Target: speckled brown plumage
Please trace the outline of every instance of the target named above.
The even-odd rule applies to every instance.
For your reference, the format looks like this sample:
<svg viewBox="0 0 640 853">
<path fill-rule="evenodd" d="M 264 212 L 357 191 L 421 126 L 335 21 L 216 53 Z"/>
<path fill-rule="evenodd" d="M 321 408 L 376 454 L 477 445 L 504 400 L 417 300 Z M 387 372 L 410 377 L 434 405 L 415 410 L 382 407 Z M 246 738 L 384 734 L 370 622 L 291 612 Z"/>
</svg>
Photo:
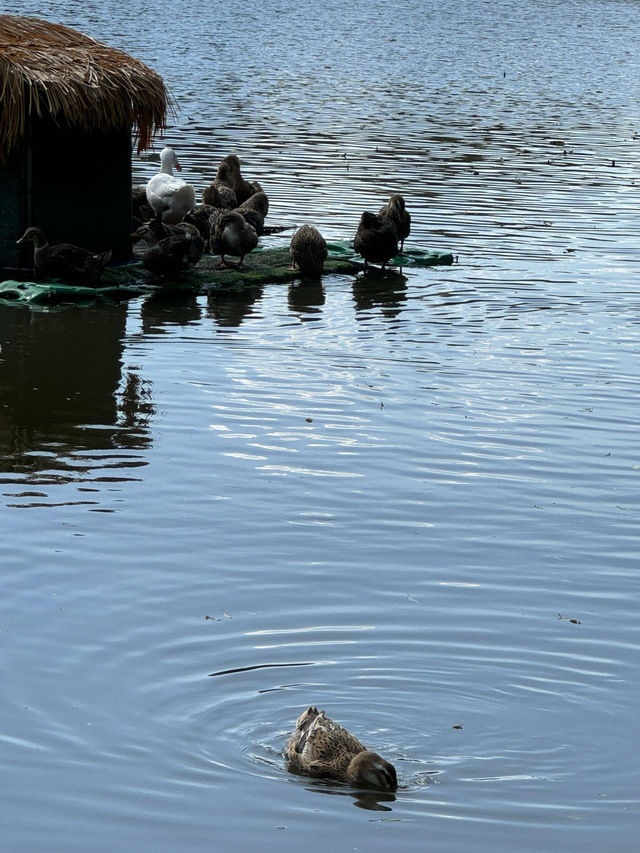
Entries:
<svg viewBox="0 0 640 853">
<path fill-rule="evenodd" d="M 231 170 L 228 163 L 222 161 L 218 167 L 215 180 L 207 187 L 203 190 L 202 197 L 203 203 L 213 207 L 226 209 L 230 210 L 236 207 L 238 203 L 232 180 Z"/>
<path fill-rule="evenodd" d="M 322 778 L 329 778 L 349 783 L 359 787 L 374 788 L 382 790 L 396 790 L 397 780 L 395 768 L 376 753 L 370 751 L 353 735 L 344 728 L 327 717 L 325 713 L 311 706 L 297 720 L 295 730 L 289 738 L 285 748 L 285 756 L 292 771 Z"/>
<path fill-rule="evenodd" d="M 227 156 L 221 161 L 221 165 L 226 164 L 229 170 L 230 182 L 235 192 L 237 200 L 237 204 L 240 205 L 256 192 L 256 188 L 252 183 L 245 180 L 242 175 L 240 161 L 236 154 L 232 154 Z"/>
<path fill-rule="evenodd" d="M 257 246 L 258 237 L 254 227 L 247 222 L 240 212 L 232 211 L 223 215 L 217 222 L 211 234 L 210 249 L 212 254 L 221 254 L 221 266 L 226 266 L 225 255 L 239 256 L 240 260 L 238 266 L 242 269 L 244 256 L 250 252 Z"/>
<path fill-rule="evenodd" d="M 290 245 L 290 253 L 292 260 L 292 268 L 298 267 L 303 276 L 320 276 L 323 270 L 324 261 L 327 257 L 327 246 L 323 237 L 315 227 L 303 224 L 293 235 Z"/>
</svg>

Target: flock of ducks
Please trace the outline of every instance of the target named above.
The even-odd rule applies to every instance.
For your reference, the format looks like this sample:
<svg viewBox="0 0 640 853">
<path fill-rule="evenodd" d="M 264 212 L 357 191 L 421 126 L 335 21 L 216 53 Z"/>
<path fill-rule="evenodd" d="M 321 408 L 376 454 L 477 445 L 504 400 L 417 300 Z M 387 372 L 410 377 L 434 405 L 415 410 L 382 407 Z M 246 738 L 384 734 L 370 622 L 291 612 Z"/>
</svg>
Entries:
<svg viewBox="0 0 640 853">
<path fill-rule="evenodd" d="M 132 189 L 132 214 L 136 229 L 130 237 L 147 245 L 141 262 L 157 283 L 176 282 L 183 273 L 196 265 L 205 252 L 220 256 L 219 267 L 235 266 L 242 269 L 244 259 L 258 244 L 259 237 L 265 232 L 265 219 L 269 210 L 269 199 L 258 181 L 248 181 L 243 177 L 239 158 L 232 153 L 219 162 L 214 180 L 202 191 L 202 204 L 197 204 L 194 187 L 175 174 L 181 167 L 173 147 L 165 147 L 160 154 L 160 171 L 146 183 Z M 94 253 L 80 247 L 65 243 L 50 245 L 41 229 L 30 226 L 17 244 L 34 243 L 34 276 L 40 280 L 55 278 L 71 284 L 97 286 L 112 252 Z M 384 265 L 401 250 L 410 232 L 411 218 L 401 195 L 395 193 L 377 213 L 363 211 L 354 239 L 354 249 L 364 258 L 363 262 Z M 326 241 L 315 226 L 303 225 L 293 235 L 290 246 L 291 265 L 304 277 L 315 278 L 321 276 L 327 255 Z M 239 258 L 236 264 L 229 262 L 228 257 Z"/>
<path fill-rule="evenodd" d="M 161 169 L 145 186 L 133 188 L 133 211 L 139 225 L 131 236 L 148 244 L 141 261 L 153 277 L 159 280 L 173 280 L 198 262 L 205 250 L 221 256 L 220 266 L 229 265 L 226 256 L 238 257 L 240 268 L 245 256 L 256 247 L 269 207 L 268 199 L 259 183 L 246 181 L 242 176 L 239 159 L 232 154 L 220 161 L 214 181 L 202 192 L 202 204 L 197 205 L 193 188 L 172 173 L 181 168 L 173 149 L 166 147 L 161 154 Z M 298 719 L 284 750 L 289 769 L 294 772 L 346 783 L 355 787 L 391 791 L 397 790 L 396 769 L 378 754 L 369 750 L 352 734 L 314 707 L 309 707 Z M 70 283 L 96 286 L 111 256 L 111 251 L 95 254 L 77 246 L 63 243 L 50 246 L 42 229 L 31 226 L 17 243 L 33 243 L 36 278 L 59 278 Z M 395 194 L 377 214 L 363 211 L 354 240 L 354 248 L 367 262 L 384 264 L 398 253 L 410 231 L 411 220 L 402 196 Z M 293 235 L 290 247 L 292 268 L 298 268 L 303 276 L 314 277 L 321 274 L 327 254 L 326 241 L 315 227 L 303 224 Z"/>
</svg>

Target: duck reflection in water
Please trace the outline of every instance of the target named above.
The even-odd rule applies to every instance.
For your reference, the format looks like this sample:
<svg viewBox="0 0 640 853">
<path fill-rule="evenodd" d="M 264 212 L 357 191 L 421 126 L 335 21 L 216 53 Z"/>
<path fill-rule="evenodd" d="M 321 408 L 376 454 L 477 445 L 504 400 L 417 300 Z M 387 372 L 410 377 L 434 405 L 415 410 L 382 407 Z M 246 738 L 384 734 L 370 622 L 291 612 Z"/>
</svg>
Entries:
<svg viewBox="0 0 640 853">
<path fill-rule="evenodd" d="M 382 271 L 369 267 L 367 271 L 354 279 L 352 289 L 356 311 L 365 311 L 374 308 L 381 308 L 385 316 L 394 319 L 404 307 L 407 300 L 407 277 L 400 271 Z"/>
<path fill-rule="evenodd" d="M 261 285 L 249 285 L 236 287 L 224 287 L 209 290 L 207 294 L 207 306 L 206 311 L 207 315 L 218 327 L 239 327 L 246 317 L 250 316 L 254 309 L 254 304 L 262 299 L 263 289 Z"/>
<path fill-rule="evenodd" d="M 146 298 L 141 307 L 142 330 L 144 334 L 153 334 L 165 326 L 187 326 L 200 320 L 202 316 L 202 310 L 193 291 L 166 290 L 161 289 Z"/>
<path fill-rule="evenodd" d="M 319 278 L 318 280 L 305 280 L 297 282 L 289 286 L 288 293 L 288 305 L 290 310 L 295 311 L 304 311 L 315 314 L 319 313 L 318 309 L 325 304 L 326 296 L 322 282 Z"/>
<path fill-rule="evenodd" d="M 396 795 L 391 792 L 372 790 L 344 790 L 337 787 L 338 783 L 319 780 L 315 780 L 313 784 L 308 786 L 306 790 L 310 792 L 328 795 L 346 797 L 351 797 L 354 801 L 355 806 L 362 809 L 374 811 L 383 811 L 388 812 L 393 810 L 391 806 L 386 804 L 396 802 Z"/>
</svg>

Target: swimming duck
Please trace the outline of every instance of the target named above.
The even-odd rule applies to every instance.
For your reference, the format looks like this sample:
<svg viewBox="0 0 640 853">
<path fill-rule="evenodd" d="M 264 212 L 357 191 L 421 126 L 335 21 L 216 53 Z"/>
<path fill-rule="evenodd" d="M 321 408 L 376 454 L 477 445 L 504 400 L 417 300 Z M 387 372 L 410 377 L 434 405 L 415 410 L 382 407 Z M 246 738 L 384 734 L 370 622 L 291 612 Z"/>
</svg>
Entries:
<svg viewBox="0 0 640 853">
<path fill-rule="evenodd" d="M 17 242 L 18 246 L 31 241 L 34 245 L 33 259 L 35 278 L 40 280 L 56 278 L 66 283 L 89 286 L 99 286 L 100 278 L 112 254 L 110 249 L 101 253 L 94 253 L 76 245 L 65 243 L 50 245 L 44 232 L 38 227 L 30 226 Z"/>
<path fill-rule="evenodd" d="M 131 235 L 134 240 L 142 240 L 146 242 L 148 247 L 142 258 L 142 264 L 154 277 L 163 281 L 174 281 L 200 259 L 204 246 L 204 241 L 200 236 L 195 226 L 183 222 L 172 236 L 159 239 L 155 236 L 153 229 L 149 224 L 142 226 Z"/>
<path fill-rule="evenodd" d="M 202 197 L 203 204 L 208 204 L 216 208 L 233 209 L 239 204 L 236 195 L 233 185 L 230 165 L 223 160 L 218 167 L 214 181 L 207 187 L 203 190 Z"/>
<path fill-rule="evenodd" d="M 378 215 L 389 220 L 394 223 L 400 243 L 400 249 L 403 250 L 404 241 L 410 234 L 411 217 L 405 206 L 405 201 L 402 195 L 398 194 L 393 194 L 387 205 L 380 208 Z"/>
<path fill-rule="evenodd" d="M 291 770 L 313 776 L 333 779 L 346 782 L 357 787 L 371 788 L 388 791 L 396 791 L 397 779 L 395 768 L 376 753 L 366 749 L 358 739 L 315 707 L 309 707 L 297 720 L 295 730 L 288 740 L 285 749 L 285 756 Z"/>
<path fill-rule="evenodd" d="M 210 245 L 211 254 L 221 254 L 221 267 L 226 266 L 225 255 L 240 256 L 238 268 L 242 268 L 244 256 L 254 249 L 258 242 L 258 236 L 253 226 L 246 221 L 241 213 L 232 211 L 223 215 L 217 222 L 211 234 Z"/>
<path fill-rule="evenodd" d="M 264 232 L 264 221 L 268 212 L 269 204 L 267 196 L 262 190 L 254 193 L 246 200 L 236 208 L 255 229 L 259 236 Z"/>
<path fill-rule="evenodd" d="M 173 175 L 173 168 L 182 171 L 173 147 L 165 147 L 162 151 L 160 157 L 161 165 L 160 172 L 149 180 L 146 187 L 146 193 L 147 199 L 157 218 L 167 223 L 174 224 L 180 222 L 186 212 L 196 205 L 194 188 L 185 181 Z"/>
<path fill-rule="evenodd" d="M 322 272 L 324 262 L 327 256 L 327 246 L 323 237 L 315 227 L 303 224 L 292 236 L 290 247 L 290 253 L 292 260 L 292 269 L 299 268 L 302 275 L 309 277 L 319 277 Z"/>
<path fill-rule="evenodd" d="M 365 210 L 362 214 L 354 240 L 354 249 L 365 259 L 365 267 L 368 262 L 380 263 L 384 270 L 386 262 L 398 253 L 398 238 L 395 225 L 387 219 Z"/>
</svg>

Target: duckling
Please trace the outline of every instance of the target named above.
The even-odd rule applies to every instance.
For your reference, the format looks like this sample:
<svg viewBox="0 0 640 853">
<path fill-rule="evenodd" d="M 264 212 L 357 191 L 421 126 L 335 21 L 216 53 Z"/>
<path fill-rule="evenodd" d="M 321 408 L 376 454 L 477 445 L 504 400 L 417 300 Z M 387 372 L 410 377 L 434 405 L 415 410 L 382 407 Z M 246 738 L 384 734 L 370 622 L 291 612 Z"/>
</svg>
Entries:
<svg viewBox="0 0 640 853">
<path fill-rule="evenodd" d="M 398 237 L 400 241 L 400 249 L 403 250 L 404 241 L 410 234 L 411 217 L 410 213 L 406 210 L 405 201 L 402 195 L 393 193 L 387 205 L 380 208 L 378 215 L 389 220 L 395 225 Z"/>
<path fill-rule="evenodd" d="M 238 202 L 232 180 L 231 168 L 227 162 L 223 160 L 219 165 L 217 170 L 216 177 L 212 183 L 202 191 L 202 200 L 204 204 L 208 204 L 214 207 L 231 210 L 238 206 Z"/>
<path fill-rule="evenodd" d="M 292 260 L 292 269 L 299 268 L 302 275 L 308 277 L 319 277 L 323 270 L 323 265 L 327 255 L 327 245 L 319 231 L 314 226 L 303 225 L 292 236 L 290 247 L 290 253 Z"/>
<path fill-rule="evenodd" d="M 142 264 L 154 277 L 164 281 L 173 281 L 201 258 L 204 242 L 193 225 L 184 222 L 175 234 L 158 240 L 150 226 L 144 225 L 132 234 L 132 238 L 144 240 L 149 245 L 142 258 Z"/>
<path fill-rule="evenodd" d="M 223 158 L 222 162 L 227 164 L 230 172 L 231 184 L 235 192 L 237 200 L 237 204 L 240 205 L 256 192 L 254 185 L 243 178 L 241 171 L 240 160 L 234 153 Z"/>
<path fill-rule="evenodd" d="M 34 245 L 33 260 L 35 278 L 40 280 L 57 278 L 67 283 L 88 286 L 99 286 L 101 276 L 112 254 L 110 249 L 101 253 L 94 253 L 78 246 L 66 243 L 50 245 L 44 232 L 38 227 L 30 226 L 17 242 L 18 246 L 31 241 Z"/>
<path fill-rule="evenodd" d="M 311 706 L 297 720 L 295 730 L 289 738 L 285 748 L 285 754 L 290 770 L 317 777 L 329 778 L 348 783 L 357 787 L 372 788 L 388 791 L 395 791 L 397 787 L 397 777 L 395 768 L 376 753 L 366 749 L 358 739 L 341 726 L 327 717 L 323 711 Z"/>
<path fill-rule="evenodd" d="M 398 253 L 398 238 L 395 225 L 387 219 L 365 210 L 362 214 L 354 240 L 354 249 L 365 259 L 365 267 L 368 262 L 381 263 L 382 269 L 386 268 L 384 264 Z"/>
<path fill-rule="evenodd" d="M 238 268 L 242 268 L 244 256 L 254 249 L 258 242 L 258 236 L 254 227 L 245 220 L 241 213 L 232 211 L 223 215 L 216 224 L 210 239 L 211 253 L 221 255 L 221 267 L 228 266 L 224 259 L 226 254 L 240 257 Z"/>
<path fill-rule="evenodd" d="M 146 185 L 146 194 L 149 205 L 153 208 L 156 217 L 167 223 L 174 224 L 181 221 L 185 213 L 195 205 L 195 189 L 185 181 L 172 175 L 174 166 L 180 172 L 182 168 L 172 147 L 167 146 L 162 151 L 160 157 L 161 167 L 159 173 L 152 177 Z"/>
<path fill-rule="evenodd" d="M 266 195 L 263 191 L 259 191 L 250 196 L 249 198 L 236 208 L 255 229 L 259 236 L 264 232 L 264 223 L 269 207 L 268 199 Z"/>
</svg>

